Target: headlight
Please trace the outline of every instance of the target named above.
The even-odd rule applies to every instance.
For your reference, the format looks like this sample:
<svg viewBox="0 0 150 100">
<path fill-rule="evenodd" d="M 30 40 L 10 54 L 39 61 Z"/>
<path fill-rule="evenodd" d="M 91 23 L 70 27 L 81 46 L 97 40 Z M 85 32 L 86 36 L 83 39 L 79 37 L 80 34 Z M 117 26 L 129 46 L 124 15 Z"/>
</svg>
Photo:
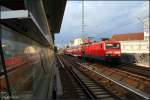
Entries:
<svg viewBox="0 0 150 100">
<path fill-rule="evenodd" d="M 115 51 L 114 54 L 120 54 L 120 51 Z"/>
<path fill-rule="evenodd" d="M 112 54 L 112 51 L 106 51 L 106 54 Z"/>
</svg>

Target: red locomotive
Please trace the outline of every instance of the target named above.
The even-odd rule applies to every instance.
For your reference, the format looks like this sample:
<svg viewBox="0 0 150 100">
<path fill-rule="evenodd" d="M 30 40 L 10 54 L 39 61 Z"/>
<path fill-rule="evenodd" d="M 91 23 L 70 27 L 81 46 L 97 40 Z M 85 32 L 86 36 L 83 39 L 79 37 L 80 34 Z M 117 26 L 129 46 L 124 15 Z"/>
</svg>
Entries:
<svg viewBox="0 0 150 100">
<path fill-rule="evenodd" d="M 120 60 L 121 52 L 121 47 L 119 42 L 113 41 L 102 41 L 100 42 L 86 43 L 82 45 L 76 47 L 72 47 L 65 50 L 64 53 L 67 54 L 75 56 L 83 57 L 83 56 L 88 58 L 92 58 L 100 60 L 108 61 L 112 61 L 116 60 L 118 61 Z"/>
</svg>

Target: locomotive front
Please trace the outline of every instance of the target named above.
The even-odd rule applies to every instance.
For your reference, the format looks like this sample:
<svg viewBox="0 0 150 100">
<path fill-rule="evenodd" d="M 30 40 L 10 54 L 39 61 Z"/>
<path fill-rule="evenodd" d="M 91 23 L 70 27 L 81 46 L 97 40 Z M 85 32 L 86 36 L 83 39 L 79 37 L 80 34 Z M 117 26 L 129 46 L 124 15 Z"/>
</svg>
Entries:
<svg viewBox="0 0 150 100">
<path fill-rule="evenodd" d="M 120 60 L 121 52 L 121 46 L 119 42 L 109 42 L 111 41 L 105 43 L 105 52 L 106 60 L 111 61 L 116 60 Z"/>
</svg>

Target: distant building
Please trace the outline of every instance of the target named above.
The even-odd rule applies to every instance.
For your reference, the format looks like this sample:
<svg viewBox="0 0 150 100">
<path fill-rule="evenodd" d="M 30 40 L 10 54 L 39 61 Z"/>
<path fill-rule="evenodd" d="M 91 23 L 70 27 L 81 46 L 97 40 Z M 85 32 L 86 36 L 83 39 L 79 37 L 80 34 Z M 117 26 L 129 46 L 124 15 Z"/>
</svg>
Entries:
<svg viewBox="0 0 150 100">
<path fill-rule="evenodd" d="M 149 53 L 149 41 L 145 40 L 144 39 L 144 32 L 137 32 L 139 33 L 135 33 L 121 34 L 113 35 L 111 39 L 110 40 L 116 41 L 120 41 L 121 45 L 121 49 L 122 53 L 131 53 L 129 54 L 134 53 Z"/>
<path fill-rule="evenodd" d="M 81 38 L 76 38 L 78 39 L 73 39 L 75 40 L 71 41 L 71 46 L 77 46 L 83 44 L 83 39 Z"/>
<path fill-rule="evenodd" d="M 119 34 L 113 35 L 111 39 L 109 40 L 120 41 L 125 41 L 138 40 L 144 40 L 144 32 L 136 32 L 138 33 L 133 33 L 123 34 Z"/>
<path fill-rule="evenodd" d="M 71 41 L 70 40 L 69 46 L 76 46 L 86 43 L 90 43 L 94 41 L 87 39 L 77 38 L 75 39 Z"/>
<path fill-rule="evenodd" d="M 145 32 L 139 32 L 137 33 L 133 33 L 123 34 L 119 34 L 113 35 L 111 39 L 109 40 L 119 41 L 121 43 L 121 47 L 122 57 L 121 56 L 122 62 L 127 63 L 127 62 L 130 63 L 141 64 L 147 67 L 149 66 L 149 41 L 145 39 L 149 39 L 145 36 Z"/>
<path fill-rule="evenodd" d="M 125 34 L 116 34 L 112 36 L 110 40 L 119 41 L 120 41 L 121 45 L 122 53 L 149 53 L 149 40 L 148 42 L 149 38 L 149 18 L 145 19 L 144 20 L 144 32 L 129 33 Z"/>
<path fill-rule="evenodd" d="M 147 19 L 144 19 L 144 40 L 149 40 L 149 29 L 150 31 L 149 20 L 150 22 L 149 18 L 145 18 Z"/>
</svg>

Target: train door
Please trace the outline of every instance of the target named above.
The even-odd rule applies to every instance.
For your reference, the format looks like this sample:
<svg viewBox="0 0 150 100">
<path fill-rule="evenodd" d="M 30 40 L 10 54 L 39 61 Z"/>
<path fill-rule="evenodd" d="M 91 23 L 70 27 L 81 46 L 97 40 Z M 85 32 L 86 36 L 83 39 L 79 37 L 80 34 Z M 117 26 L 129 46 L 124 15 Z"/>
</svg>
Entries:
<svg viewBox="0 0 150 100">
<path fill-rule="evenodd" d="M 103 44 L 101 42 L 99 45 L 99 51 L 98 55 L 101 56 L 103 55 Z"/>
<path fill-rule="evenodd" d="M 97 47 L 95 43 L 93 46 L 93 52 L 92 52 L 94 57 L 98 56 L 97 55 Z"/>
<path fill-rule="evenodd" d="M 87 47 L 87 55 L 90 56 L 89 54 L 91 53 L 89 52 L 90 46 L 89 45 L 85 46 Z"/>
<path fill-rule="evenodd" d="M 92 57 L 95 57 L 95 45 L 93 45 L 95 44 L 91 45 L 91 53 Z"/>
<path fill-rule="evenodd" d="M 99 56 L 99 52 L 100 48 L 99 44 L 95 44 L 95 57 L 98 57 Z"/>
<path fill-rule="evenodd" d="M 101 45 L 102 47 L 101 52 L 101 56 L 103 56 L 104 58 L 105 54 L 106 47 L 105 46 L 105 42 L 100 43 L 103 45 Z"/>
<path fill-rule="evenodd" d="M 90 57 L 92 56 L 92 52 L 91 54 L 92 50 L 92 45 L 89 45 L 88 48 L 88 53 Z"/>
</svg>

